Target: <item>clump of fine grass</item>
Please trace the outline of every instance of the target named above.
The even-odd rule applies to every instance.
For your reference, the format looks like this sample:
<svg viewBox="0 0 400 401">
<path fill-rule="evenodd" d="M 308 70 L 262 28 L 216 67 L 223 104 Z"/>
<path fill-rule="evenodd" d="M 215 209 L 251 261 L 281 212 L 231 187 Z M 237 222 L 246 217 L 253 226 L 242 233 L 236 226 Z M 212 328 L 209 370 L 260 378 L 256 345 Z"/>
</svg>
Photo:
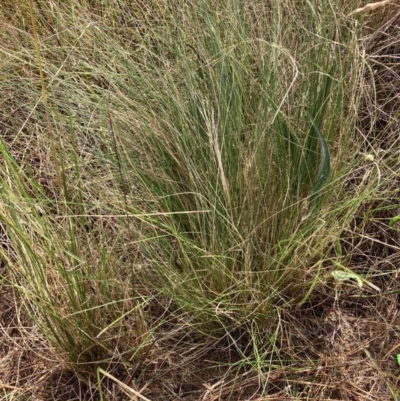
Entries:
<svg viewBox="0 0 400 401">
<path fill-rule="evenodd" d="M 115 144 L 109 132 L 108 116 L 97 112 L 99 101 L 94 72 L 85 75 L 87 48 L 93 44 L 95 31 L 86 35 L 88 10 L 82 7 L 78 12 L 73 3 L 65 4 L 57 9 L 25 7 L 21 9 L 21 21 L 9 14 L 5 4 L 1 11 L 11 36 L 6 38 L 7 48 L 4 52 L 2 85 L 4 113 L 1 117 L 4 134 L 0 147 L 2 165 L 0 173 L 5 184 L 1 189 L 1 207 L 2 235 L 7 246 L 1 254 L 8 266 L 7 279 L 17 287 L 28 301 L 31 315 L 53 344 L 57 346 L 63 358 L 79 370 L 93 373 L 99 365 L 111 369 L 125 367 L 125 372 L 138 362 L 151 337 L 142 313 L 149 291 L 137 292 L 138 282 L 132 269 L 132 260 L 122 262 L 123 253 L 129 252 L 127 221 L 117 216 L 125 212 L 123 192 L 120 188 L 118 168 L 115 161 Z M 13 69 L 19 74 L 10 75 L 6 72 Z M 53 21 L 49 29 L 46 21 Z M 26 24 L 30 17 L 33 25 Z M 57 20 L 61 16 L 67 20 Z"/>
<path fill-rule="evenodd" d="M 277 334 L 276 324 L 282 309 L 304 303 L 316 285 L 325 279 L 324 266 L 334 257 L 342 230 L 375 183 L 373 178 L 364 193 L 348 193 L 343 182 L 352 166 L 345 163 L 354 153 L 351 140 L 358 97 L 355 34 L 344 22 L 342 1 L 318 2 L 315 6 L 305 2 L 200 2 L 191 5 L 179 0 L 167 4 L 149 3 L 147 7 L 97 7 L 92 16 L 89 3 L 64 2 L 62 6 L 21 10 L 25 18 L 10 17 L 7 6 L 1 9 L 20 51 L 13 48 L 14 42 L 8 40 L 3 81 L 5 114 L 3 124 L 9 136 L 2 142 L 2 205 L 0 215 L 13 250 L 5 256 L 12 269 L 11 279 L 23 290 L 41 327 L 74 364 L 83 368 L 117 364 L 131 366 L 143 360 L 151 334 L 151 317 L 145 314 L 149 293 L 166 296 L 185 312 L 195 328 L 210 336 L 221 336 L 228 332 L 233 342 L 246 331 L 259 345 L 263 333 L 273 341 Z M 36 51 L 26 18 L 37 21 Z M 11 70 L 19 72 L 9 80 Z M 55 151 L 48 151 L 50 140 Z"/>
<path fill-rule="evenodd" d="M 340 18 L 340 3 L 318 8 L 307 4 L 296 5 L 296 13 L 284 2 L 268 5 L 252 4 L 253 8 L 240 7 L 235 1 L 224 5 L 229 11 L 222 14 L 221 5 L 202 2 L 177 11 L 173 5 L 170 10 L 174 23 L 153 28 L 151 46 L 141 48 L 145 62 L 134 62 L 122 52 L 114 56 L 127 77 L 124 81 L 115 76 L 113 83 L 127 105 L 126 113 L 119 122 L 125 129 L 121 133 L 128 180 L 139 183 L 146 203 L 139 211 L 152 214 L 141 218 L 149 238 L 139 246 L 151 266 L 145 278 L 197 317 L 199 328 L 210 335 L 256 325 L 260 332 L 274 324 L 282 308 L 303 303 L 318 280 L 321 263 L 328 255 L 355 205 L 350 194 L 345 193 L 340 181 L 349 169 L 342 163 L 349 149 L 349 139 L 354 127 L 354 117 L 346 106 L 345 85 L 349 90 L 354 59 L 354 38 Z"/>
</svg>

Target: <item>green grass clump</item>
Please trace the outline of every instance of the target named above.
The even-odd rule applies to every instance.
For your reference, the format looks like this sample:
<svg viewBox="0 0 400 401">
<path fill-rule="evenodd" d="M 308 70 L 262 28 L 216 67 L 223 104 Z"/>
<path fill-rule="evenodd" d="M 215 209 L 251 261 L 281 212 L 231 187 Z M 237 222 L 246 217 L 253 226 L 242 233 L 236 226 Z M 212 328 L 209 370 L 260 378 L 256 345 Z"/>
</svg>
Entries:
<svg viewBox="0 0 400 401">
<path fill-rule="evenodd" d="M 153 29 L 151 45 L 140 49 L 146 62 L 135 62 L 121 51 L 116 54 L 117 63 L 123 70 L 124 82 L 116 75 L 113 83 L 127 104 L 126 113 L 119 121 L 126 127 L 120 135 L 123 146 L 127 180 L 138 183 L 146 201 L 139 214 L 153 213 L 142 218 L 150 238 L 139 247 L 152 266 L 145 278 L 195 316 L 200 329 L 212 335 L 257 324 L 261 332 L 275 324 L 281 309 L 305 301 L 309 288 L 315 284 L 321 260 L 327 257 L 354 205 L 344 190 L 341 179 L 349 168 L 342 163 L 349 149 L 349 138 L 354 128 L 354 118 L 346 105 L 344 89 L 353 80 L 354 38 L 340 19 L 340 4 L 321 4 L 319 9 L 307 3 L 292 5 L 288 3 L 255 4 L 253 11 L 234 1 L 224 5 L 199 2 L 179 9 L 173 4 L 168 10 L 174 22 Z M 337 205 L 347 199 L 344 209 Z"/>
<path fill-rule="evenodd" d="M 4 255 L 10 267 L 10 281 L 19 286 L 41 328 L 75 365 L 136 364 L 152 338 L 155 319 L 145 312 L 151 297 L 167 297 L 194 328 L 210 337 L 248 333 L 259 346 L 275 339 L 281 311 L 305 303 L 316 286 L 325 280 L 329 259 L 341 257 L 338 244 L 341 233 L 376 183 L 374 175 L 360 193 L 348 192 L 346 179 L 358 162 L 352 140 L 359 97 L 360 68 L 354 32 L 346 23 L 344 1 L 188 1 L 128 5 L 123 2 L 68 2 L 52 7 L 21 7 L 19 19 L 2 5 L 0 17 L 11 27 L 3 55 L 0 82 L 4 95 L 2 125 L 8 134 L 1 142 L 1 220 L 12 251 Z"/>
</svg>

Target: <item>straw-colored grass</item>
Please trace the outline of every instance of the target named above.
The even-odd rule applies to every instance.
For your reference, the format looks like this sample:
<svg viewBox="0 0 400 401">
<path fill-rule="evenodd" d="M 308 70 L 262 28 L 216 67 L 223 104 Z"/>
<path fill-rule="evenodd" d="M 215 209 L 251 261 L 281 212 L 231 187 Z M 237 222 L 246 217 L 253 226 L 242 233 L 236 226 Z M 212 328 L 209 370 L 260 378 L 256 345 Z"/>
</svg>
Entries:
<svg viewBox="0 0 400 401">
<path fill-rule="evenodd" d="M 42 334 L 57 351 L 57 357 L 91 387 L 96 382 L 100 399 L 116 385 L 130 396 L 148 399 L 130 385 L 163 356 L 172 365 L 168 350 L 193 363 L 181 344 L 203 355 L 208 344 L 220 344 L 236 356 L 227 359 L 226 383 L 236 382 L 229 369 L 254 370 L 260 375 L 243 381 L 250 388 L 266 372 L 287 367 L 288 383 L 299 354 L 294 344 L 304 334 L 301 320 L 288 335 L 288 325 L 301 311 L 337 297 L 343 282 L 359 284 L 363 295 L 374 296 L 383 290 L 376 271 L 353 269 L 354 257 L 360 250 L 363 234 L 356 231 L 381 214 L 395 230 L 398 213 L 393 182 L 397 166 L 398 141 L 378 152 L 372 125 L 359 117 L 375 102 L 367 103 L 369 68 L 374 68 L 363 52 L 363 31 L 349 16 L 359 3 L 338 0 L 292 1 L 101 1 L 35 2 L 31 0 L 0 4 L 1 52 L 0 68 L 1 102 L 0 231 L 4 264 L 3 283 L 19 290 L 21 303 Z M 225 398 L 236 397 L 233 383 L 231 392 L 221 386 Z M 259 385 L 266 396 L 274 391 L 265 383 Z M 386 132 L 395 124 L 393 115 L 386 123 Z"/>
</svg>

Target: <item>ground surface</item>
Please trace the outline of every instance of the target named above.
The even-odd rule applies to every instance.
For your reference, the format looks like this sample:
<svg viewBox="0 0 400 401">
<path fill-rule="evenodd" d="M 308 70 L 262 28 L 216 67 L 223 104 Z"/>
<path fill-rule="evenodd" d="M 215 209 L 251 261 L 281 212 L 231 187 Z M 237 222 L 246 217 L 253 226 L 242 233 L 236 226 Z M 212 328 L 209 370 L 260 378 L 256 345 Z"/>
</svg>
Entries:
<svg viewBox="0 0 400 401">
<path fill-rule="evenodd" d="M 197 347 L 192 343 L 191 349 L 175 347 L 167 358 L 153 358 L 145 363 L 146 367 L 130 386 L 151 401 L 171 400 L 202 401 L 231 400 L 372 400 L 378 401 L 393 400 L 399 386 L 399 367 L 396 362 L 396 355 L 400 350 L 400 321 L 398 295 L 374 298 L 361 297 L 361 290 L 355 285 L 344 285 L 337 289 L 337 299 L 292 312 L 283 326 L 291 340 L 291 353 L 296 352 L 298 361 L 289 369 L 282 370 L 278 368 L 264 375 L 223 367 L 223 361 L 235 359 L 226 344 Z M 56 353 L 42 337 L 33 323 L 21 310 L 13 290 L 9 287 L 3 286 L 0 299 L 0 334 L 2 339 L 0 349 L 0 386 L 5 393 L 12 394 L 19 400 L 58 401 L 99 399 L 99 395 L 92 392 L 89 387 L 59 363 Z M 118 386 L 110 386 L 106 399 L 125 400 L 136 398 L 127 398 Z M 390 282 L 384 280 L 380 283 L 389 292 L 398 288 L 400 281 L 399 277 L 392 277 Z M 283 346 L 279 353 L 284 357 L 285 351 Z M 198 355 L 195 362 L 191 357 L 193 353 Z M 295 332 L 291 320 L 295 321 Z M 393 263 L 399 263 L 398 256 Z"/>
</svg>

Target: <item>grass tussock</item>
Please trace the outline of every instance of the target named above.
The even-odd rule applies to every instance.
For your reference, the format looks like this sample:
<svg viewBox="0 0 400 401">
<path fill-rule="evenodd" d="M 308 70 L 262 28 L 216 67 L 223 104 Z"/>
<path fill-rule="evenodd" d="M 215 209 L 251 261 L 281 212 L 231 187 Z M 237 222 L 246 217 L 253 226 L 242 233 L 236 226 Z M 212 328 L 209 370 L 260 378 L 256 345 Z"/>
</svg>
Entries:
<svg viewBox="0 0 400 401">
<path fill-rule="evenodd" d="M 338 11 L 329 7 L 319 10 L 303 4 L 304 15 L 310 15 L 295 26 L 293 13 L 285 5 L 264 7 L 251 11 L 234 4 L 222 23 L 218 7 L 201 3 L 187 7 L 187 12 L 182 17 L 173 7 L 170 11 L 174 20 L 173 29 L 158 35 L 152 47 L 144 49 L 147 64 L 136 64 L 124 56 L 117 64 L 125 67 L 126 78 L 123 82 L 118 74 L 114 82 L 127 107 L 124 117 L 113 116 L 116 125 L 135 127 L 132 135 L 122 135 L 127 182 L 137 182 L 147 204 L 134 210 L 152 238 L 141 243 L 140 251 L 152 265 L 145 279 L 161 289 L 179 305 L 193 312 L 208 333 L 250 325 L 254 322 L 267 327 L 274 324 L 281 308 L 305 302 L 309 288 L 315 285 L 322 255 L 327 255 L 360 199 L 349 197 L 341 183 L 350 169 L 343 162 L 354 122 L 352 115 L 346 115 L 344 85 L 359 78 L 352 70 L 355 49 L 353 33 L 340 24 Z M 344 202 L 345 208 L 339 212 L 337 204 Z"/>
<path fill-rule="evenodd" d="M 387 32 L 397 26 L 396 18 L 371 34 L 347 15 L 357 8 L 357 3 L 338 1 L 197 1 L 66 1 L 53 3 L 21 1 L 15 7 L 6 0 L 0 7 L 1 60 L 0 227 L 3 260 L 2 285 L 18 288 L 22 302 L 40 331 L 57 350 L 59 359 L 75 370 L 88 387 L 98 383 L 94 398 L 117 397 L 106 392 L 115 386 L 130 396 L 141 396 L 131 383 L 158 372 L 150 366 L 191 366 L 197 358 L 216 362 L 222 399 L 243 399 L 253 393 L 286 396 L 282 382 L 290 383 L 301 357 L 308 361 L 302 371 L 309 381 L 322 354 L 312 345 L 309 358 L 302 353 L 312 326 L 324 337 L 330 329 L 320 315 L 308 320 L 319 304 L 330 305 L 329 321 L 353 322 L 347 303 L 355 294 L 343 295 L 344 316 L 338 317 L 336 308 L 342 295 L 342 281 L 359 283 L 358 298 L 374 297 L 396 283 L 384 281 L 394 268 L 383 273 L 378 254 L 384 248 L 395 261 L 399 243 L 396 235 L 398 147 L 396 120 L 398 116 L 395 88 L 387 82 L 399 76 L 392 60 L 398 42 L 385 39 Z M 351 395 L 315 387 L 314 397 L 351 399 Z M 211 388 L 192 399 L 216 399 Z M 306 386 L 294 385 L 289 395 L 306 394 Z M 169 389 L 169 396 L 196 391 Z M 267 384 L 269 375 L 279 383 L 276 388 Z M 356 333 L 350 334 L 347 342 L 355 341 Z M 333 347 L 333 356 L 339 358 L 339 349 Z"/>
</svg>

